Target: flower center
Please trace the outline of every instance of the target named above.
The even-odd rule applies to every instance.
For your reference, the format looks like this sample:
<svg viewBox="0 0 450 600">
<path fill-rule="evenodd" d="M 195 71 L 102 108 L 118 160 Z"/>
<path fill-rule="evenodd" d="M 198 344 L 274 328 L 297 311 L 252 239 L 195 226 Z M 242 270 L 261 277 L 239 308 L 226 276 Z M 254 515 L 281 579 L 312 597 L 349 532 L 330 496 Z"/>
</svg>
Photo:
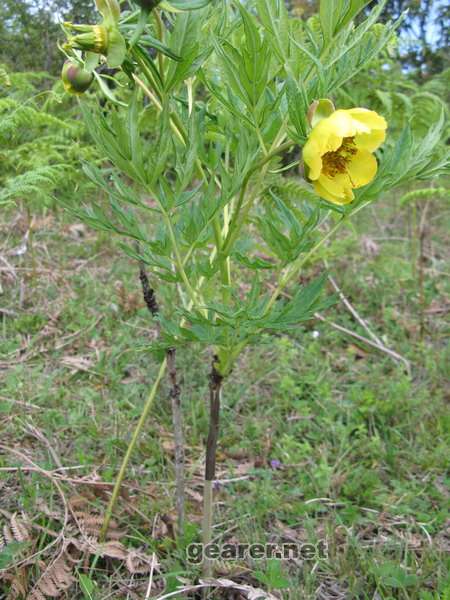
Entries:
<svg viewBox="0 0 450 600">
<path fill-rule="evenodd" d="M 354 142 L 354 137 L 344 137 L 341 146 L 335 151 L 325 153 L 322 157 L 322 161 L 323 165 L 322 170 L 325 175 L 331 178 L 335 177 L 336 175 L 346 173 L 349 162 L 350 163 L 352 156 L 358 152 Z"/>
</svg>

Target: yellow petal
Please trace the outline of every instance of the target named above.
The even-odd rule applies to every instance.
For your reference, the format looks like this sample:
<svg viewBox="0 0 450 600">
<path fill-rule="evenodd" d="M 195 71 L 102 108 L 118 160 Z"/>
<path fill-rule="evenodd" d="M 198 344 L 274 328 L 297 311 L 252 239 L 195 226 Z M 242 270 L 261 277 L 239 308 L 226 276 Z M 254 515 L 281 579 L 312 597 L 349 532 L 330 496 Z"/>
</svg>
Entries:
<svg viewBox="0 0 450 600">
<path fill-rule="evenodd" d="M 384 141 L 386 136 L 386 131 L 381 129 L 376 129 L 369 133 L 364 133 L 356 135 L 354 140 L 357 147 L 372 152 L 376 150 Z"/>
<path fill-rule="evenodd" d="M 317 193 L 321 196 L 337 204 L 346 204 L 352 201 L 354 197 L 351 187 L 351 183 L 347 174 L 341 174 L 332 178 L 322 175 L 316 183 L 315 181 L 315 188 Z"/>
<path fill-rule="evenodd" d="M 317 195 L 324 199 L 336 204 L 340 204 L 342 203 L 341 198 L 337 196 L 328 192 L 321 184 L 319 181 L 315 181 L 314 184 L 314 189 Z"/>
<path fill-rule="evenodd" d="M 367 133 L 371 131 L 370 126 L 354 117 L 351 113 L 353 109 L 347 110 L 341 109 L 336 111 L 329 119 L 332 123 L 336 132 L 338 131 L 342 137 L 352 137 L 359 133 Z"/>
<path fill-rule="evenodd" d="M 369 129 L 369 130 L 380 129 L 384 130 L 387 129 L 387 123 L 385 119 L 377 113 L 373 111 L 363 108 L 354 108 L 347 111 L 352 118 Z"/>
<path fill-rule="evenodd" d="M 314 187 L 316 194 L 325 199 L 335 204 L 340 205 L 344 205 L 349 203 L 354 199 L 353 193 L 347 195 L 341 196 L 337 196 L 329 192 L 323 187 L 319 181 L 314 182 Z"/>
<path fill-rule="evenodd" d="M 316 180 L 320 175 L 322 168 L 321 151 L 321 147 L 316 138 L 311 136 L 305 144 L 303 151 L 303 159 L 305 163 L 309 168 L 308 177 L 312 180 Z"/>
<path fill-rule="evenodd" d="M 347 169 L 348 175 L 350 179 L 352 187 L 358 188 L 367 184 L 375 177 L 378 167 L 377 161 L 373 154 L 366 150 L 359 150 L 352 158 L 350 163 L 348 164 Z"/>
</svg>

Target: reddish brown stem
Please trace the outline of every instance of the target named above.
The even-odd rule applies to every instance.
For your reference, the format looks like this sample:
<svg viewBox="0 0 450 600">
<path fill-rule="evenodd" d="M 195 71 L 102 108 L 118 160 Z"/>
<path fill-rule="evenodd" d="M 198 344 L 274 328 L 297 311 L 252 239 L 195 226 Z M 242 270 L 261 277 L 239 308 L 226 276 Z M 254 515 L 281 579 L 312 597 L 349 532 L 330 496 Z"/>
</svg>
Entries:
<svg viewBox="0 0 450 600">
<path fill-rule="evenodd" d="M 167 353 L 167 359 L 169 375 L 171 383 L 170 395 L 172 406 L 172 416 L 175 446 L 175 463 L 176 485 L 176 503 L 178 522 L 178 534 L 182 535 L 184 530 L 185 512 L 185 453 L 184 444 L 183 423 L 181 401 L 181 389 L 178 381 L 175 358 L 176 354 L 175 349 L 169 349 Z"/>
</svg>

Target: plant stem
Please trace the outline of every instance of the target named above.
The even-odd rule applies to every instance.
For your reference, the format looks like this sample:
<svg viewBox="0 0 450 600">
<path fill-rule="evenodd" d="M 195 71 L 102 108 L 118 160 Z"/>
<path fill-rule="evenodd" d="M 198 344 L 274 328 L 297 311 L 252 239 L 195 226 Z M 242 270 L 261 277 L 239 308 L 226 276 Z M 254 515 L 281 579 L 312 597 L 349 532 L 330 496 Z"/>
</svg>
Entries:
<svg viewBox="0 0 450 600">
<path fill-rule="evenodd" d="M 167 365 L 166 357 L 161 364 L 155 381 L 148 396 L 142 413 L 136 426 L 121 465 L 118 475 L 116 479 L 111 498 L 106 511 L 104 521 L 100 532 L 99 541 L 104 541 L 107 533 L 114 509 L 118 499 L 120 492 L 121 485 L 125 476 L 129 461 L 133 452 L 148 415 L 153 405 L 157 391 L 164 375 Z"/>
<path fill-rule="evenodd" d="M 184 530 L 185 510 L 185 461 L 184 448 L 183 419 L 181 407 L 181 389 L 178 382 L 176 366 L 176 348 L 170 348 L 166 354 L 168 370 L 171 384 L 171 388 L 170 393 L 175 446 L 175 467 L 176 489 L 176 506 L 178 518 L 178 534 L 182 535 Z M 147 275 L 145 271 L 145 266 L 143 262 L 140 263 L 140 278 L 145 302 L 152 316 L 156 316 L 159 311 L 159 307 L 153 289 L 151 289 Z"/>
<path fill-rule="evenodd" d="M 111 498 L 105 514 L 105 517 L 99 537 L 100 541 L 104 540 L 106 536 L 115 506 L 119 496 L 122 483 L 131 457 L 150 410 L 152 406 L 158 389 L 167 367 L 167 356 L 162 363 L 156 380 L 150 392 L 135 430 L 121 465 L 119 473 L 116 479 Z M 158 311 L 158 305 L 154 296 L 154 292 L 150 287 L 146 273 L 142 262 L 140 265 L 140 277 L 143 289 L 144 299 L 151 313 L 155 315 Z M 203 277 L 199 281 L 199 289 L 203 282 Z M 188 307 L 191 308 L 193 304 L 192 299 Z M 212 261 L 215 253 L 210 254 Z"/>
<path fill-rule="evenodd" d="M 209 430 L 206 449 L 204 492 L 203 525 L 203 545 L 208 545 L 212 539 L 213 513 L 213 482 L 215 478 L 216 470 L 216 453 L 219 430 L 221 395 L 223 377 L 218 371 L 216 367 L 218 357 L 214 357 L 210 377 L 209 387 L 210 405 L 210 413 Z M 203 574 L 206 578 L 212 576 L 212 563 L 210 559 L 205 559 L 203 566 Z"/>
<path fill-rule="evenodd" d="M 232 216 L 229 228 L 229 232 L 224 242 L 221 255 L 224 259 L 229 253 L 241 230 L 243 224 L 256 196 L 252 197 L 247 203 L 241 213 L 248 185 L 252 175 L 260 169 L 263 169 L 270 161 L 273 158 L 294 145 L 294 142 L 289 141 L 282 144 L 269 153 L 260 161 L 250 169 L 244 178 L 241 190 L 233 216 Z"/>
<path fill-rule="evenodd" d="M 184 530 L 185 512 L 185 454 L 184 445 L 183 422 L 181 403 L 181 389 L 178 382 L 175 357 L 177 351 L 173 348 L 168 350 L 167 355 L 167 360 L 169 375 L 171 382 L 171 389 L 170 394 L 172 406 L 172 416 L 175 446 L 175 465 L 176 487 L 176 505 L 178 520 L 178 535 L 183 535 Z"/>
<path fill-rule="evenodd" d="M 160 206 L 168 231 L 174 253 L 175 264 L 178 272 L 185 286 L 187 292 L 194 307 L 203 312 L 206 312 L 200 306 L 195 292 L 191 284 L 184 268 L 184 263 L 180 253 L 171 218 L 161 202 L 159 202 Z"/>
<path fill-rule="evenodd" d="M 421 213 L 418 229 L 419 247 L 418 268 L 419 300 L 420 322 L 420 331 L 419 329 L 420 341 L 422 342 L 424 338 L 426 328 L 425 317 L 426 300 L 425 293 L 425 280 L 424 273 L 426 260 L 425 255 L 426 224 L 426 218 L 430 201 L 428 200 Z"/>
</svg>

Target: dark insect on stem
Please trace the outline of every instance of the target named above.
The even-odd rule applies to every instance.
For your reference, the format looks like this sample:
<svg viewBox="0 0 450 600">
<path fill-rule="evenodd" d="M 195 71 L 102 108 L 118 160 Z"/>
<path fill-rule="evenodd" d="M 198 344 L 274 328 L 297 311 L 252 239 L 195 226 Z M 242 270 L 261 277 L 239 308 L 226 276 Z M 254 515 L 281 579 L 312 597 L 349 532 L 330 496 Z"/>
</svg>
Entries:
<svg viewBox="0 0 450 600">
<path fill-rule="evenodd" d="M 150 286 L 149 280 L 145 270 L 144 262 L 143 264 L 142 260 L 139 264 L 139 277 L 141 282 L 143 293 L 144 300 L 150 312 L 153 316 L 157 315 L 159 311 L 159 307 L 155 295 L 154 290 Z"/>
</svg>

